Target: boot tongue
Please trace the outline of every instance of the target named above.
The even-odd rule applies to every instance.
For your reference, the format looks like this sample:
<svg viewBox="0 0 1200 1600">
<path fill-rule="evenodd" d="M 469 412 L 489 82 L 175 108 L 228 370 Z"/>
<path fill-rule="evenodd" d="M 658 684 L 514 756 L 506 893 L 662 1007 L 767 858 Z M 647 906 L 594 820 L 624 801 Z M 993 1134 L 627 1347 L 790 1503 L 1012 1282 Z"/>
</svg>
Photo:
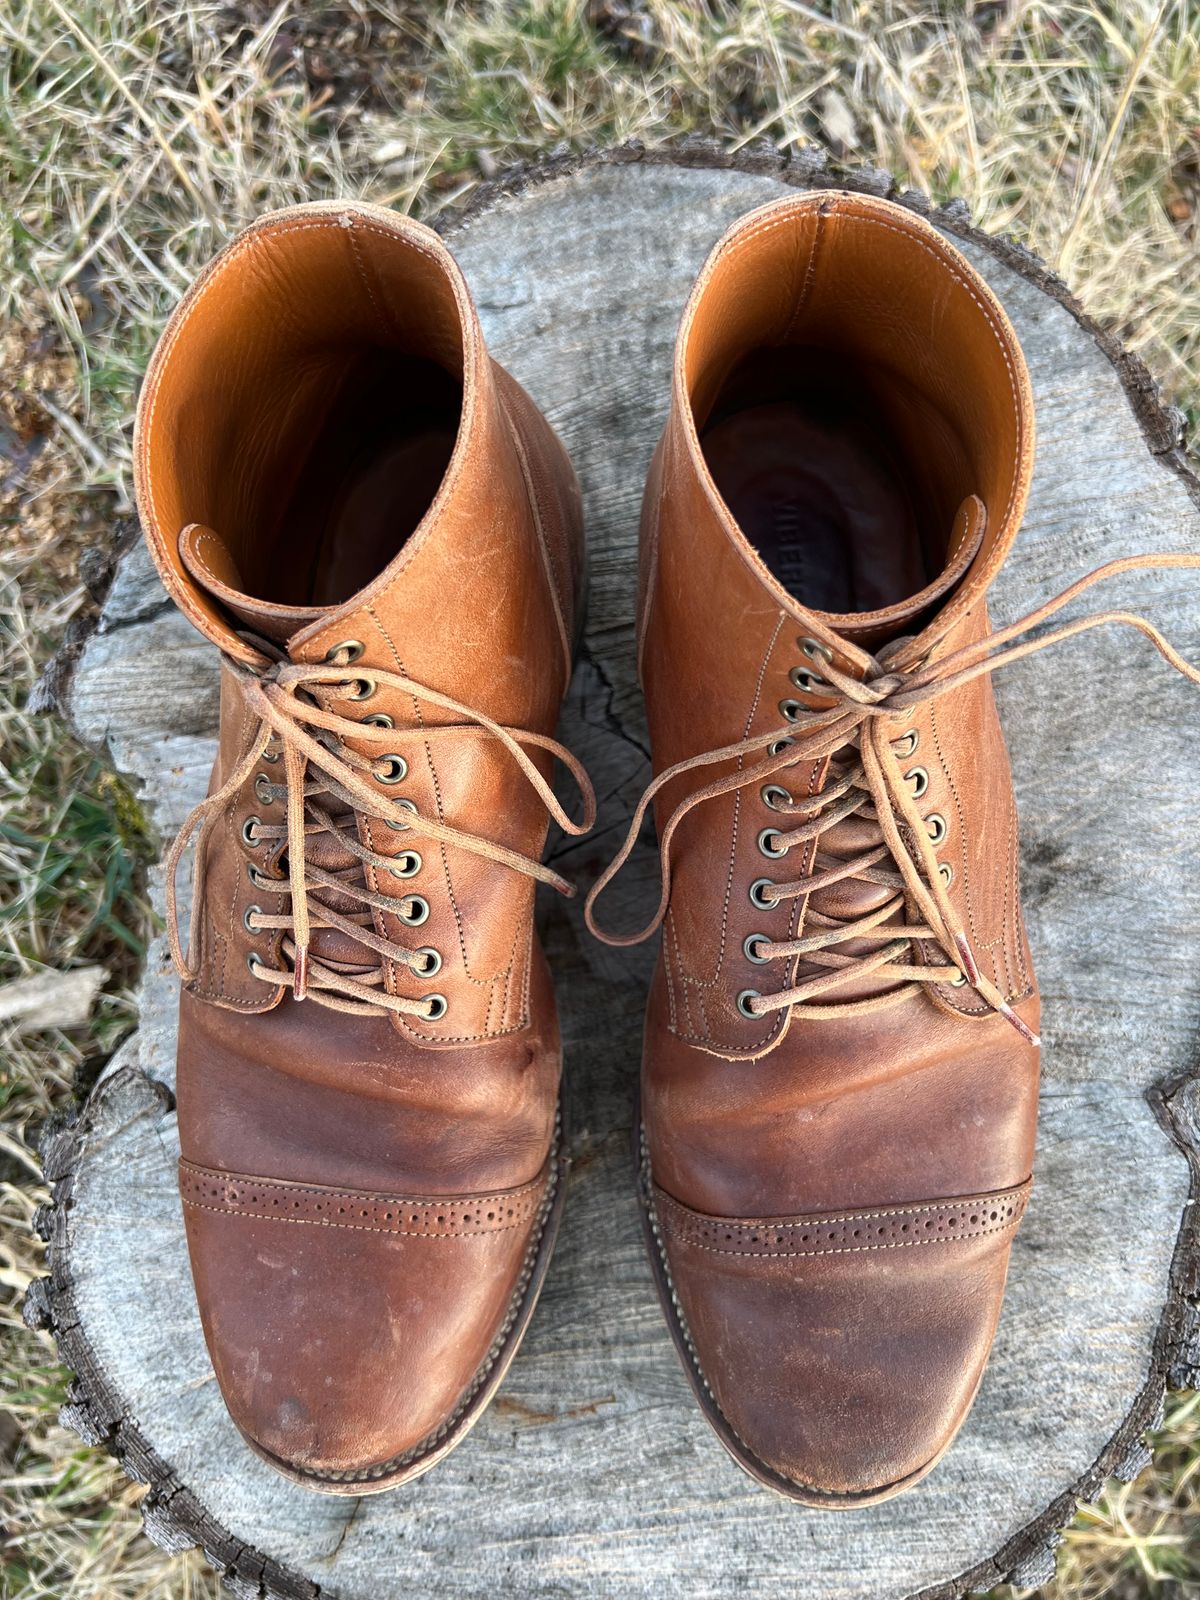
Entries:
<svg viewBox="0 0 1200 1600">
<path fill-rule="evenodd" d="M 245 592 L 245 584 L 234 557 L 221 537 L 211 529 L 199 524 L 189 524 L 179 535 L 179 553 L 187 573 L 227 611 L 250 631 L 282 647 L 296 631 L 326 615 L 324 608 L 287 606 L 258 599 Z"/>
<path fill-rule="evenodd" d="M 970 571 L 982 547 L 987 522 L 986 507 L 977 495 L 964 498 L 955 516 L 948 541 L 945 563 L 939 576 L 917 593 L 894 605 L 860 615 L 827 616 L 824 620 L 850 641 L 872 651 L 902 634 L 918 631 L 922 617 L 934 607 L 945 603 Z"/>
<path fill-rule="evenodd" d="M 286 650 L 288 640 L 301 628 L 327 615 L 325 608 L 286 606 L 260 600 L 245 593 L 241 573 L 225 542 L 210 528 L 195 523 L 184 528 L 179 539 L 180 556 L 189 575 L 247 629 Z M 335 928 L 313 928 L 310 950 L 313 957 L 366 971 L 378 964 L 357 940 Z M 361 863 L 328 830 L 307 834 L 306 860 L 325 871 L 352 874 L 350 881 L 361 888 L 365 882 Z M 362 901 L 323 887 L 318 894 L 309 893 L 310 914 L 318 921 L 321 902 L 345 917 L 362 910 Z M 343 821 L 344 807 L 329 795 L 317 794 L 312 799 L 336 821 Z M 272 781 L 281 781 L 282 765 L 265 770 Z M 286 881 L 286 863 L 279 863 L 277 850 L 273 870 L 283 870 Z M 356 824 L 346 815 L 343 824 L 352 831 Z"/>
<path fill-rule="evenodd" d="M 967 576 L 981 548 L 986 525 L 986 510 L 980 498 L 972 495 L 963 501 L 955 518 L 942 574 L 922 591 L 897 605 L 870 614 L 863 624 L 853 625 L 852 619 L 834 619 L 842 636 L 872 651 L 908 633 L 918 631 L 922 619 L 935 605 L 944 604 Z M 810 910 L 839 921 L 853 921 L 884 904 L 897 891 L 850 877 L 817 892 L 810 900 Z M 846 860 L 869 851 L 881 842 L 878 824 L 855 814 L 820 836 L 821 853 Z M 867 955 L 898 935 L 904 916 L 898 912 L 878 934 L 841 943 L 832 948 L 845 955 Z M 848 999 L 865 997 L 894 986 L 894 978 L 866 973 L 841 987 L 837 994 Z M 811 975 L 825 969 L 801 963 L 800 976 Z M 854 760 L 853 753 L 846 751 L 845 759 Z M 888 868 L 890 857 L 879 865 Z M 806 931 L 817 931 L 815 924 Z"/>
</svg>

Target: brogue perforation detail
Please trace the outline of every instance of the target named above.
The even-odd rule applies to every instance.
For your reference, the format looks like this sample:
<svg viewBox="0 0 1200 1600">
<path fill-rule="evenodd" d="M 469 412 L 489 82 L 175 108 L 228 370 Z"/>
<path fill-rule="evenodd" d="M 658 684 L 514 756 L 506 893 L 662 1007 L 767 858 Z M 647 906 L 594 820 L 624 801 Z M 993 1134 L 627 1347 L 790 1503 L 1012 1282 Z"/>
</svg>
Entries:
<svg viewBox="0 0 1200 1600">
<path fill-rule="evenodd" d="M 1015 1229 L 1024 1215 L 1032 1181 L 1010 1189 L 930 1203 L 784 1218 L 737 1219 L 713 1217 L 690 1209 L 655 1187 L 654 1205 L 664 1231 L 682 1244 L 722 1254 L 765 1257 L 821 1256 L 961 1242 Z"/>
<path fill-rule="evenodd" d="M 519 1189 L 480 1196 L 418 1198 L 298 1184 L 211 1169 L 181 1160 L 178 1168 L 182 1202 L 190 1208 L 260 1220 L 343 1228 L 413 1237 L 448 1239 L 505 1232 L 526 1225 L 538 1210 L 547 1175 L 546 1171 Z"/>
</svg>

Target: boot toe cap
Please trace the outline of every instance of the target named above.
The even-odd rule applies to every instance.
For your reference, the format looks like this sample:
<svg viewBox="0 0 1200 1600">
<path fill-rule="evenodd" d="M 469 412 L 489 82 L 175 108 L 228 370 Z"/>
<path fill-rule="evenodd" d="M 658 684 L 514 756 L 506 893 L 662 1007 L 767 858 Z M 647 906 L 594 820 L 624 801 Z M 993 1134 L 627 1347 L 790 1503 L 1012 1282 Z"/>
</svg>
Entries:
<svg viewBox="0 0 1200 1600">
<path fill-rule="evenodd" d="M 834 1227 L 773 1222 L 723 1224 L 712 1218 L 704 1235 L 693 1225 L 681 1227 L 669 1201 L 656 1207 L 663 1265 L 705 1410 L 730 1451 L 754 1476 L 793 1498 L 824 1506 L 859 1505 L 889 1497 L 915 1482 L 934 1466 L 966 1419 L 982 1376 L 998 1322 L 1015 1220 L 960 1238 L 944 1226 L 941 1235 L 854 1242 L 854 1228 L 839 1216 Z M 929 1219 L 914 1207 L 910 1228 L 924 1229 Z M 964 1214 L 988 1219 L 978 1202 Z M 878 1227 L 863 1219 L 858 1240 Z M 888 1220 L 888 1234 L 906 1225 Z"/>
<path fill-rule="evenodd" d="M 361 1493 L 417 1475 L 471 1424 L 523 1310 L 546 1213 L 547 1179 L 501 1195 L 422 1200 L 364 1195 L 224 1174 L 203 1175 L 181 1168 L 189 1248 L 206 1341 L 226 1407 L 251 1446 L 287 1475 L 332 1492 Z"/>
</svg>

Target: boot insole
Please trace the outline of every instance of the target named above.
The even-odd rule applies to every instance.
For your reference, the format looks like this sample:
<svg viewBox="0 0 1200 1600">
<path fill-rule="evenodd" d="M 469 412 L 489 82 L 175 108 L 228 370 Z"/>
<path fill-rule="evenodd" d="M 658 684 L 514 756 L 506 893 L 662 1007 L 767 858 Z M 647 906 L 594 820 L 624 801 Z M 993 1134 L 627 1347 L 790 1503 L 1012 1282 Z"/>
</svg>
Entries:
<svg viewBox="0 0 1200 1600">
<path fill-rule="evenodd" d="M 702 446 L 714 481 L 739 526 L 780 583 L 802 604 L 827 612 L 846 614 L 870 611 L 897 603 L 920 591 L 935 574 L 928 571 L 908 487 L 866 419 L 842 415 L 825 418 L 797 401 L 779 400 L 734 411 L 705 432 Z"/>
</svg>

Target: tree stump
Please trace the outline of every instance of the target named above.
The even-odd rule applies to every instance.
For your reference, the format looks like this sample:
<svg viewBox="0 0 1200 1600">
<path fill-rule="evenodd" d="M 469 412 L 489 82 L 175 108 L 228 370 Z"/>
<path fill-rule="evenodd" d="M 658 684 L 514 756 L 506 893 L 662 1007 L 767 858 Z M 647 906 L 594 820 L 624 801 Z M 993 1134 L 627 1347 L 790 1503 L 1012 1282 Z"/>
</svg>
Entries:
<svg viewBox="0 0 1200 1600">
<path fill-rule="evenodd" d="M 1005 1312 L 977 1405 L 951 1453 L 923 1484 L 897 1500 L 852 1514 L 805 1511 L 758 1488 L 729 1461 L 695 1406 L 657 1307 L 638 1225 L 629 1134 L 651 950 L 611 951 L 584 936 L 578 901 L 544 906 L 544 930 L 562 1015 L 575 1161 L 558 1249 L 528 1338 L 494 1405 L 459 1450 L 426 1477 L 401 1490 L 352 1502 L 315 1495 L 280 1479 L 246 1449 L 221 1405 L 194 1304 L 176 1184 L 177 1131 L 172 1108 L 176 988 L 161 939 L 152 948 L 141 993 L 141 1022 L 78 1118 L 48 1142 L 50 1275 L 31 1290 L 29 1319 L 52 1329 L 76 1378 L 65 1419 L 147 1485 L 145 1531 L 168 1548 L 200 1544 L 238 1595 L 383 1600 L 404 1596 L 655 1596 L 952 1597 L 1008 1579 L 1027 1586 L 1050 1578 L 1058 1533 L 1107 1475 L 1134 1476 L 1168 1384 L 1200 1380 L 1200 1234 L 1190 1198 L 1200 1143 L 1200 1086 L 1192 1073 L 1200 1018 L 1197 698 L 1138 638 L 1108 629 L 1005 669 L 996 682 L 1021 808 L 1024 902 L 1044 996 L 1044 1081 L 1034 1199 L 1015 1245 Z M 591 570 L 591 614 L 560 736 L 588 763 L 603 803 L 593 836 L 551 845 L 555 864 L 586 884 L 611 853 L 649 770 L 634 654 L 635 545 L 642 479 L 666 409 L 671 349 L 684 294 L 710 246 L 737 215 L 790 189 L 837 186 L 891 195 L 884 173 L 835 174 L 811 154 L 734 156 L 688 145 L 652 154 L 632 147 L 551 163 L 490 185 L 444 228 L 477 298 L 491 351 L 526 385 L 563 435 L 584 484 Z M 995 289 L 1016 326 L 1031 368 L 1041 444 L 1027 520 L 993 595 L 996 621 L 1010 620 L 1103 559 L 1138 550 L 1200 549 L 1200 486 L 1182 456 L 1180 419 L 1161 408 L 1145 369 L 1085 317 L 1056 280 L 1023 249 L 972 230 L 963 208 L 933 211 L 919 195 L 898 197 L 951 235 Z M 164 839 L 205 791 L 217 718 L 217 657 L 167 601 L 139 541 L 120 558 L 99 627 L 57 674 L 59 697 L 77 732 L 133 780 Z M 1183 651 L 1200 660 L 1200 589 L 1192 573 L 1131 576 L 1104 602 L 1145 609 Z M 643 842 L 612 915 L 626 923 L 656 896 L 653 850 Z"/>
</svg>

